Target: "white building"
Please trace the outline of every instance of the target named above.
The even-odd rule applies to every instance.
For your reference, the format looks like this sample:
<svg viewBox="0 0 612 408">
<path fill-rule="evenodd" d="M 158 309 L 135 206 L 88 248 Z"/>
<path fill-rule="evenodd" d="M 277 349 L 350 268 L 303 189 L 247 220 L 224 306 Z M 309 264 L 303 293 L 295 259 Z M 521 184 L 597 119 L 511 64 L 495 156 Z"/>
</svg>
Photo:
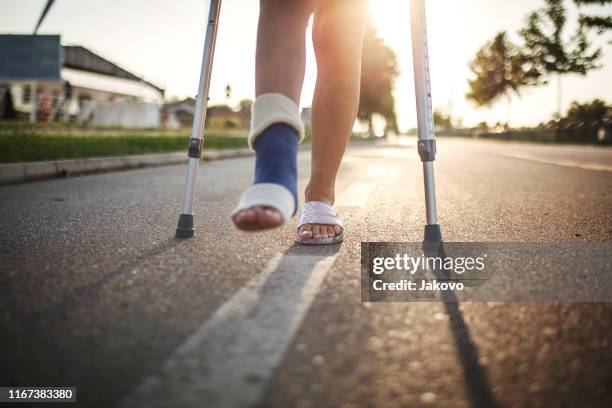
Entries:
<svg viewBox="0 0 612 408">
<path fill-rule="evenodd" d="M 61 68 L 61 81 L 48 82 L 8 81 L 15 111 L 21 116 L 30 115 L 35 103 L 37 106 L 37 116 L 39 120 L 63 119 L 96 126 L 144 128 L 155 128 L 160 126 L 160 106 L 163 101 L 164 90 L 81 46 L 63 46 L 63 64 Z M 36 98 L 33 97 L 33 89 L 36 89 Z"/>
</svg>

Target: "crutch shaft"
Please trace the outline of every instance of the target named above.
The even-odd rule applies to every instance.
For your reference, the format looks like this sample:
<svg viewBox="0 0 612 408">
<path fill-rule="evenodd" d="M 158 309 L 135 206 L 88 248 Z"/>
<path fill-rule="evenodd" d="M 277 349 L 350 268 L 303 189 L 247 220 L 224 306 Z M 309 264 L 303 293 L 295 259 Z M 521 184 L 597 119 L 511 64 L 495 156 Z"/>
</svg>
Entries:
<svg viewBox="0 0 612 408">
<path fill-rule="evenodd" d="M 418 128 L 418 152 L 423 164 L 426 216 L 427 225 L 437 225 L 437 220 L 434 168 L 433 163 L 435 159 L 436 148 L 431 95 L 431 90 L 428 49 L 426 27 L 426 17 L 424 0 L 411 0 L 411 27 L 414 73 Z"/>
<path fill-rule="evenodd" d="M 434 172 L 433 161 L 423 162 L 423 170 L 425 190 L 426 223 L 429 225 L 434 225 L 438 223 L 437 220 L 436 197 L 435 196 L 435 181 Z"/>
<path fill-rule="evenodd" d="M 177 237 L 190 237 L 194 235 L 193 220 L 193 208 L 199 164 L 202 154 L 204 130 L 205 126 L 210 81 L 213 63 L 218 23 L 221 5 L 221 0 L 211 0 L 210 4 L 199 83 L 194 113 L 194 117 L 191 136 L 189 140 L 188 154 L 189 160 L 184 192 L 183 205 L 176 232 Z"/>
</svg>

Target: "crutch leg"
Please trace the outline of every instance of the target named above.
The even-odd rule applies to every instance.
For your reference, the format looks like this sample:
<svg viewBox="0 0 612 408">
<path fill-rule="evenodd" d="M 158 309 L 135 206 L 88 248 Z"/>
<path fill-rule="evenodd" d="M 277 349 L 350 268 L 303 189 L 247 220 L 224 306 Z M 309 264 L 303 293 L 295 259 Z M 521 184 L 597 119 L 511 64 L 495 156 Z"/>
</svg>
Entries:
<svg viewBox="0 0 612 408">
<path fill-rule="evenodd" d="M 442 238 L 437 218 L 434 171 L 434 165 L 436 146 L 431 96 L 431 88 L 426 23 L 426 16 L 424 0 L 411 0 L 411 28 L 415 86 L 418 127 L 418 152 L 423 165 L 426 213 L 425 242 L 441 242 Z"/>
<path fill-rule="evenodd" d="M 193 208 L 199 162 L 202 156 L 203 138 L 205 123 L 209 89 L 220 10 L 221 4 L 221 0 L 211 0 L 210 4 L 201 70 L 194 114 L 194 118 L 191 136 L 189 140 L 188 153 L 189 161 L 184 192 L 183 205 L 176 230 L 176 238 L 189 238 L 195 235 Z"/>
</svg>

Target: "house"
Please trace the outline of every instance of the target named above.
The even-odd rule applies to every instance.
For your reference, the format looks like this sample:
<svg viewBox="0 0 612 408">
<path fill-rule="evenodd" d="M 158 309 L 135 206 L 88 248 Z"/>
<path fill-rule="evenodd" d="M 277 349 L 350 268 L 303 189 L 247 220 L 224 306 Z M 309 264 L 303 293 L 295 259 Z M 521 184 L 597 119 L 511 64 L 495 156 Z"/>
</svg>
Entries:
<svg viewBox="0 0 612 408">
<path fill-rule="evenodd" d="M 126 127 L 158 127 L 160 123 L 160 107 L 164 97 L 164 89 L 124 69 L 82 46 L 61 46 L 60 51 L 61 68 L 59 80 L 0 79 L 0 85 L 8 85 L 12 99 L 12 104 L 17 116 L 23 118 L 28 116 L 44 120 L 59 119 L 97 126 Z M 29 36 L 17 35 L 2 36 L 4 43 L 18 42 Z M 10 71 L 11 59 L 6 57 L 0 61 L 0 71 Z"/>
<path fill-rule="evenodd" d="M 251 107 L 251 101 L 243 100 L 237 110 L 227 105 L 216 105 L 207 107 L 206 123 L 206 127 L 216 129 L 248 129 L 250 125 Z M 173 128 L 184 127 L 191 127 L 193 122 L 196 102 L 192 97 L 181 100 L 167 103 L 162 110 L 163 123 L 165 127 Z"/>
<path fill-rule="evenodd" d="M 206 123 L 206 128 L 219 129 L 249 129 L 250 125 L 251 111 L 252 100 L 242 100 L 238 108 L 233 108 L 227 105 L 219 105 L 209 106 L 207 110 Z M 172 128 L 187 127 L 191 127 L 193 122 L 196 100 L 193 98 L 186 98 L 186 99 L 169 102 L 165 104 L 162 110 L 162 122 L 164 127 Z M 301 118 L 305 126 L 311 126 L 311 108 L 303 108 L 301 112 Z"/>
<path fill-rule="evenodd" d="M 247 100 L 241 102 L 239 108 L 235 110 L 226 105 L 210 106 L 207 111 L 206 124 L 209 128 L 220 129 L 248 129 L 250 125 L 251 111 L 251 101 L 245 101 Z"/>
<path fill-rule="evenodd" d="M 196 100 L 193 98 L 184 98 L 186 99 L 169 102 L 165 104 L 162 110 L 162 126 L 170 128 L 190 127 L 192 126 L 195 109 Z"/>
</svg>

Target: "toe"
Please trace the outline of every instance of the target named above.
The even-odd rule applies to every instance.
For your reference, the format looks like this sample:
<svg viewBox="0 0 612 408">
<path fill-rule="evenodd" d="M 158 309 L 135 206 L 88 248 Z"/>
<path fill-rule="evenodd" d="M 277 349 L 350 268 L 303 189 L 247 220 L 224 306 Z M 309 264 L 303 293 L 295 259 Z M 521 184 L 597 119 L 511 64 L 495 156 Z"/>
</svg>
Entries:
<svg viewBox="0 0 612 408">
<path fill-rule="evenodd" d="M 321 226 L 315 224 L 312 228 L 313 238 L 316 239 L 322 239 Z"/>
<path fill-rule="evenodd" d="M 266 217 L 272 224 L 279 225 L 282 223 L 282 217 L 278 210 L 267 208 L 264 212 Z"/>
<path fill-rule="evenodd" d="M 242 218 L 241 222 L 243 225 L 247 225 L 251 224 L 255 221 L 256 217 L 256 214 L 252 207 L 241 212 L 242 214 Z"/>
<path fill-rule="evenodd" d="M 261 224 L 265 221 L 265 219 L 264 210 L 260 207 L 255 207 L 249 210 L 253 212 L 253 218 L 256 223 Z"/>
<path fill-rule="evenodd" d="M 326 228 L 328 237 L 331 238 L 335 236 L 336 235 L 334 229 L 334 227 L 330 225 L 329 224 Z"/>
<path fill-rule="evenodd" d="M 245 221 L 250 223 L 256 220 L 257 213 L 256 209 L 252 208 L 250 208 L 245 211 L 244 216 Z"/>
<path fill-rule="evenodd" d="M 240 228 L 244 230 L 252 230 L 257 221 L 257 214 L 256 210 L 252 208 L 248 208 L 240 212 L 240 215 L 237 220 L 236 225 Z"/>
<path fill-rule="evenodd" d="M 276 227 L 282 224 L 282 215 L 275 209 L 256 206 L 238 212 L 231 217 L 235 225 L 240 229 L 247 231 L 256 231 L 268 229 Z"/>
<path fill-rule="evenodd" d="M 237 224 L 240 223 L 243 217 L 243 212 L 241 211 L 239 211 L 231 215 L 231 218 L 233 222 Z"/>
<path fill-rule="evenodd" d="M 320 229 L 321 238 L 324 239 L 330 238 L 330 236 L 328 233 L 327 225 L 322 225 L 321 224 Z"/>
<path fill-rule="evenodd" d="M 265 207 L 255 207 L 254 210 L 256 214 L 255 216 L 256 222 L 258 229 L 267 229 L 276 227 L 282 223 L 282 218 L 279 212 L 273 208 Z"/>
<path fill-rule="evenodd" d="M 300 238 L 307 240 L 312 238 L 312 225 L 310 224 L 305 224 L 300 227 L 299 234 Z"/>
</svg>

